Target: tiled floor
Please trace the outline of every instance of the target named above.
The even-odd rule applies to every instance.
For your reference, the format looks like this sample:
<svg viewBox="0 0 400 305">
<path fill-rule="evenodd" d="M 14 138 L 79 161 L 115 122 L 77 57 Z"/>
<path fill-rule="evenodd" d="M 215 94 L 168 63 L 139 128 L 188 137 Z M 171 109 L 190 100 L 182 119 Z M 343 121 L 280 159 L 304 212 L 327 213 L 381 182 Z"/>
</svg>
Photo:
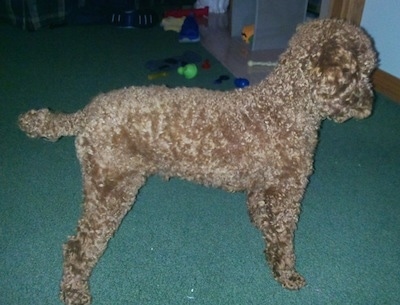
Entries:
<svg viewBox="0 0 400 305">
<path fill-rule="evenodd" d="M 250 84 L 255 84 L 264 79 L 273 68 L 274 67 L 260 66 L 248 66 L 248 60 L 263 62 L 276 62 L 282 50 L 260 51 L 251 51 L 250 46 L 243 41 L 240 37 L 231 37 L 229 27 L 228 14 L 209 14 L 207 22 L 200 23 L 201 42 L 206 49 L 211 53 L 236 77 L 240 77 L 247 78 L 250 82 Z"/>
</svg>

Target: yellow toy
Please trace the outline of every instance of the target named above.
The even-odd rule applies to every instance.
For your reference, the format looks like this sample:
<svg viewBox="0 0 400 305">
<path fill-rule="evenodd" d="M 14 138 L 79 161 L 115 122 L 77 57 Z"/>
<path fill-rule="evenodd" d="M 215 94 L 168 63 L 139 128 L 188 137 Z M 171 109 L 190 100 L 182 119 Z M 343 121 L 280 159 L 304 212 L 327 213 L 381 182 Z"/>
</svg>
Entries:
<svg viewBox="0 0 400 305">
<path fill-rule="evenodd" d="M 254 24 L 252 25 L 247 25 L 243 27 L 241 34 L 242 39 L 247 43 L 250 43 L 251 39 L 254 35 Z"/>
</svg>

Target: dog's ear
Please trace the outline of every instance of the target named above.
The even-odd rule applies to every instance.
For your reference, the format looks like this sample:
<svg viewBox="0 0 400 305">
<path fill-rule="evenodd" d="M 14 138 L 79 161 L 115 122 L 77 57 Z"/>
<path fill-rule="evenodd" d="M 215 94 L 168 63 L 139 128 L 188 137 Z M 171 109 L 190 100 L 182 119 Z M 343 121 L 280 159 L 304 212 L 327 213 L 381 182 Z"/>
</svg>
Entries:
<svg viewBox="0 0 400 305">
<path fill-rule="evenodd" d="M 315 78 L 314 80 L 318 86 L 319 95 L 328 98 L 339 94 L 346 90 L 347 87 L 357 79 L 357 75 L 358 67 L 357 58 L 354 51 L 341 45 L 334 43 L 330 43 L 322 46 L 318 57 L 314 59 L 314 63 L 313 74 Z"/>
<path fill-rule="evenodd" d="M 360 62 L 360 53 L 358 49 L 350 43 L 346 44 L 335 43 L 335 39 L 328 44 L 323 45 L 313 60 L 312 79 L 314 85 L 313 94 L 321 116 L 330 118 L 337 122 L 343 122 L 351 117 L 362 118 L 366 117 L 371 113 L 373 94 L 369 83 L 363 70 L 367 69 L 361 65 L 365 64 Z"/>
</svg>

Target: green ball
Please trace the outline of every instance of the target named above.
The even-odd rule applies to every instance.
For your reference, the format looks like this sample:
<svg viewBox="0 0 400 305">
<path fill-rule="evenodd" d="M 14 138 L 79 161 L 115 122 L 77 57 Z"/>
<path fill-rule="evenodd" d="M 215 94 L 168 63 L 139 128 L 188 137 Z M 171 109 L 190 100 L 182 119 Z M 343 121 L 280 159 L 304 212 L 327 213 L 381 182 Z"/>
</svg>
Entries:
<svg viewBox="0 0 400 305">
<path fill-rule="evenodd" d="M 185 78 L 190 79 L 194 78 L 197 74 L 198 70 L 196 65 L 194 64 L 188 64 L 182 67 L 179 67 L 177 71 L 178 73 L 179 74 L 184 76 Z"/>
</svg>

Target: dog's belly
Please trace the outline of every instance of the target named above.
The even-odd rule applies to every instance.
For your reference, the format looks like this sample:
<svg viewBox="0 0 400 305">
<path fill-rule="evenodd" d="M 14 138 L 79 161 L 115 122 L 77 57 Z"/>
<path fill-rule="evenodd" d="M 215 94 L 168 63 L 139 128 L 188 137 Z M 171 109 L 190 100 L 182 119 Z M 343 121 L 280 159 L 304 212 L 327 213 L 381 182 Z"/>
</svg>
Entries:
<svg viewBox="0 0 400 305">
<path fill-rule="evenodd" d="M 264 160 L 258 160 L 245 154 L 239 156 L 236 154 L 230 153 L 208 156 L 199 151 L 197 155 L 189 156 L 169 154 L 167 153 L 155 155 L 153 160 L 154 172 L 166 177 L 177 177 L 199 183 L 208 186 L 219 187 L 229 191 L 241 191 L 256 188 L 264 188 L 268 186 L 282 171 L 281 169 L 274 167 L 273 158 L 270 158 L 271 164 Z"/>
<path fill-rule="evenodd" d="M 187 170 L 180 168 L 176 170 L 169 168 L 167 170 L 161 169 L 158 173 L 166 177 L 176 177 L 202 184 L 203 185 L 222 188 L 228 191 L 234 192 L 257 188 L 261 188 L 268 187 L 268 183 L 267 172 L 263 172 L 251 173 L 238 170 L 223 168 L 218 168 L 212 171 L 206 170 L 202 171 L 197 167 L 191 170 L 188 166 Z"/>
</svg>

